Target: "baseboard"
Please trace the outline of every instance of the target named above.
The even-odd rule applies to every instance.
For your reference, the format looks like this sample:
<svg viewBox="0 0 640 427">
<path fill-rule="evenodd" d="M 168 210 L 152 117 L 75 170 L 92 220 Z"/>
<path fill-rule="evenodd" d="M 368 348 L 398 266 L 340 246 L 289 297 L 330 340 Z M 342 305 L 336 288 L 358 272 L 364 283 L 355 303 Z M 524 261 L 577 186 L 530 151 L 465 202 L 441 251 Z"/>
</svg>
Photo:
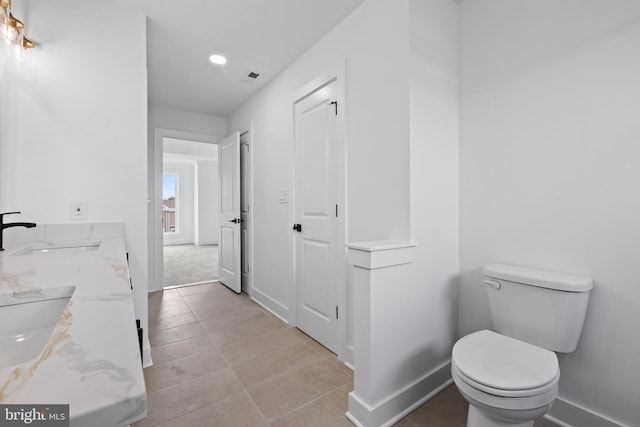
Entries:
<svg viewBox="0 0 640 427">
<path fill-rule="evenodd" d="M 289 316 L 289 309 L 282 304 L 258 290 L 254 288 L 250 290 L 249 296 L 252 300 L 267 310 L 275 316 L 285 323 L 290 325 L 292 323 L 287 319 Z M 277 311 L 277 308 L 282 309 Z"/>
<path fill-rule="evenodd" d="M 203 241 L 198 241 L 194 243 L 195 245 L 200 246 L 204 246 L 217 245 L 220 243 L 216 240 L 205 240 Z"/>
<path fill-rule="evenodd" d="M 170 237 L 166 236 L 165 236 L 163 240 L 163 246 L 167 246 L 186 245 L 194 244 L 194 242 L 193 238 L 184 237 L 184 235 L 174 235 Z"/>
<path fill-rule="evenodd" d="M 621 423 L 610 418 L 562 398 L 558 397 L 554 402 L 548 414 L 543 417 L 562 427 L 628 427 L 628 425 Z"/>
<path fill-rule="evenodd" d="M 352 370 L 353 370 L 353 365 L 354 361 L 355 353 L 353 345 L 346 345 L 342 354 L 340 354 L 340 357 L 345 363 L 350 365 Z"/>
<path fill-rule="evenodd" d="M 290 326 L 290 322 L 281 315 L 275 311 L 267 305 L 258 299 L 251 296 L 251 300 L 253 301 L 279 319 L 284 323 Z"/>
<path fill-rule="evenodd" d="M 156 288 L 156 281 L 154 280 L 149 280 L 148 283 L 148 287 L 147 292 L 150 293 L 159 291 L 163 289 L 161 285 L 159 288 Z"/>
<path fill-rule="evenodd" d="M 349 395 L 349 402 L 348 411 L 345 415 L 354 425 L 364 427 L 391 426 L 403 418 L 452 383 L 450 360 L 421 377 L 374 406 L 364 402 L 353 390 Z"/>
</svg>

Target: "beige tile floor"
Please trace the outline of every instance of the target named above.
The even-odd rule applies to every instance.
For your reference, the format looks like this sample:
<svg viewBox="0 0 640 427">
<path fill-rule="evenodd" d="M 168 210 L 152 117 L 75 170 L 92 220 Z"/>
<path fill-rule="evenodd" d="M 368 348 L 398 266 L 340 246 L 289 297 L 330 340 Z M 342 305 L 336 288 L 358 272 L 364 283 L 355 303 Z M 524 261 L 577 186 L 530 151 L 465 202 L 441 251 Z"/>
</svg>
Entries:
<svg viewBox="0 0 640 427">
<path fill-rule="evenodd" d="M 353 373 L 338 360 L 335 355 L 298 330 L 287 326 L 244 295 L 237 295 L 218 282 L 157 292 L 149 296 L 149 332 L 154 365 L 144 371 L 148 395 L 148 417 L 133 425 L 137 427 L 160 426 L 228 427 L 243 426 L 273 426 L 332 427 L 353 425 L 343 416 L 347 409 L 347 395 L 353 388 Z M 454 387 L 450 386 L 395 425 L 401 427 L 463 427 L 466 422 L 467 404 Z M 539 419 L 535 427 L 546 427 L 554 425 Z"/>
</svg>

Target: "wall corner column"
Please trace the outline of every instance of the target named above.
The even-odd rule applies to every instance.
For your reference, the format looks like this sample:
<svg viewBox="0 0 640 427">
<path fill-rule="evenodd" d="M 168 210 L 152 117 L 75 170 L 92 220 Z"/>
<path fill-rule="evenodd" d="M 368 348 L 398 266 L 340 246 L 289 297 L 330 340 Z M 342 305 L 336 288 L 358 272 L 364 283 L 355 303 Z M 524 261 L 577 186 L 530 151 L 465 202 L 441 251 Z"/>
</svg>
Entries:
<svg viewBox="0 0 640 427">
<path fill-rule="evenodd" d="M 397 340 L 397 331 L 402 328 L 402 316 L 397 316 L 398 303 L 402 304 L 402 285 L 410 280 L 411 266 L 416 256 L 416 243 L 405 241 L 376 241 L 348 244 L 348 262 L 353 267 L 354 329 L 354 389 L 349 395 L 347 418 L 359 426 L 380 426 L 390 424 L 413 403 L 412 398 L 406 394 L 398 384 L 394 384 L 395 373 L 402 368 L 402 349 L 394 345 Z"/>
</svg>

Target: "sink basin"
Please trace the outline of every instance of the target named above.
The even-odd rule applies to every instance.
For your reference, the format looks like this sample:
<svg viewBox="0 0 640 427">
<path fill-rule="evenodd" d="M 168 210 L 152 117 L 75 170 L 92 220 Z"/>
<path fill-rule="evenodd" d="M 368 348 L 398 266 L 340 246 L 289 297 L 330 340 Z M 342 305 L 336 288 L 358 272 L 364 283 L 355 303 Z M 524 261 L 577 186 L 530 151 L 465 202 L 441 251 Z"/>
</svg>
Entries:
<svg viewBox="0 0 640 427">
<path fill-rule="evenodd" d="M 87 251 L 97 250 L 99 248 L 100 242 L 85 242 L 85 243 L 62 245 L 58 246 L 51 246 L 41 247 L 35 246 L 19 252 L 14 255 L 41 255 L 61 253 L 81 253 Z"/>
<path fill-rule="evenodd" d="M 63 313 L 75 289 L 73 286 L 69 286 L 40 290 L 34 290 L 4 294 L 0 294 L 0 369 L 28 361 L 38 357 L 44 347 L 47 343 L 59 319 Z"/>
</svg>

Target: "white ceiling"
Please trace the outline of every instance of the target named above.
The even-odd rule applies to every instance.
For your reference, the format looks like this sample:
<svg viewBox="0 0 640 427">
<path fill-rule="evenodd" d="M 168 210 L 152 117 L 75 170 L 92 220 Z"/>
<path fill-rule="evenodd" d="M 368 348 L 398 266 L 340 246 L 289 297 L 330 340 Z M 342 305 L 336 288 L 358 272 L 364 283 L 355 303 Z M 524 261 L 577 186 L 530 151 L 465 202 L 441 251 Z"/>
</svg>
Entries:
<svg viewBox="0 0 640 427">
<path fill-rule="evenodd" d="M 284 69 L 365 0 L 184 0 L 177 2 L 150 0 L 111 0 L 119 4 L 137 8 L 147 15 L 149 98 L 151 104 L 226 117 Z M 207 60 L 212 53 L 223 53 L 229 61 L 225 66 L 215 66 Z M 247 74 L 251 71 L 260 73 L 258 80 L 248 79 Z"/>
<path fill-rule="evenodd" d="M 214 144 L 197 142 L 172 138 L 164 137 L 163 140 L 163 156 L 164 160 L 183 161 L 199 160 L 218 161 L 218 146 Z"/>
</svg>

